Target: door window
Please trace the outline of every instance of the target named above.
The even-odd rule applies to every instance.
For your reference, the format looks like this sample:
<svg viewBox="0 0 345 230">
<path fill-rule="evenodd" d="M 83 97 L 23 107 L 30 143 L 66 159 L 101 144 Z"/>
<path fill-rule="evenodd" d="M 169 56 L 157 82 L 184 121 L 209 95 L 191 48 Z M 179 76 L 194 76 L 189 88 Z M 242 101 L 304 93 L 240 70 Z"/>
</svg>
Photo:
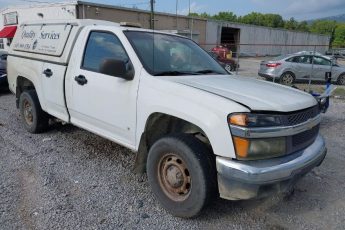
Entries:
<svg viewBox="0 0 345 230">
<path fill-rule="evenodd" d="M 297 63 L 305 64 L 309 64 L 311 63 L 310 61 L 310 57 L 305 55 L 306 56 L 296 56 L 289 59 L 286 61 Z"/>
<path fill-rule="evenodd" d="M 100 73 L 100 67 L 103 62 L 108 59 L 114 59 L 121 60 L 128 64 L 129 58 L 125 50 L 120 41 L 114 34 L 106 32 L 91 32 L 89 36 L 85 51 L 84 50 L 84 55 L 82 64 L 82 68 L 88 70 Z"/>
<path fill-rule="evenodd" d="M 325 65 L 330 66 L 331 64 L 331 62 L 330 61 L 326 59 L 321 57 L 315 56 L 314 59 L 314 64 L 317 65 Z"/>
</svg>

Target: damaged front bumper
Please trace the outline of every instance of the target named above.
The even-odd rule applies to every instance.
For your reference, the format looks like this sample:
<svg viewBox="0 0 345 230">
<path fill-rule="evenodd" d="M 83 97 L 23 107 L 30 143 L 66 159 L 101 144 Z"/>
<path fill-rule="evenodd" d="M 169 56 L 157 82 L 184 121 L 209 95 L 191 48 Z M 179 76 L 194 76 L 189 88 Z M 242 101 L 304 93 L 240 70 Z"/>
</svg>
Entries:
<svg viewBox="0 0 345 230">
<path fill-rule="evenodd" d="M 295 183 L 304 175 L 310 171 L 315 167 L 320 165 L 326 156 L 327 151 L 324 140 L 320 134 L 318 136 L 312 145 L 301 151 L 285 156 L 266 160 L 248 161 L 239 161 L 221 157 L 217 157 L 216 161 L 218 176 L 218 184 L 220 197 L 230 200 L 240 200 L 265 197 L 278 192 L 286 192 L 292 189 Z"/>
</svg>

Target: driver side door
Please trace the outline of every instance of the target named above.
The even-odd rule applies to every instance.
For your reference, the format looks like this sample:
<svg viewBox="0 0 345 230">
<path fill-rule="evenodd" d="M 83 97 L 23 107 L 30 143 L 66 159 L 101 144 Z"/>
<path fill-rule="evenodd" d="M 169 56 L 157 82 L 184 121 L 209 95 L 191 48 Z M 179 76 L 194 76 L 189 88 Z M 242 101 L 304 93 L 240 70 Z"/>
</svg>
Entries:
<svg viewBox="0 0 345 230">
<path fill-rule="evenodd" d="M 101 73 L 101 66 L 104 61 L 108 59 L 122 60 L 130 65 L 131 61 L 120 39 L 115 33 L 107 31 L 94 31 L 90 30 L 86 36 L 84 53 L 78 53 L 76 48 L 72 56 L 81 61 L 80 65 L 76 65 L 68 74 L 71 91 L 69 98 L 68 106 L 71 117 L 71 122 L 76 125 L 104 137 L 131 148 L 135 145 L 136 107 L 136 102 L 138 86 L 138 76 L 134 76 L 134 80 L 126 80 L 122 78 Z M 66 81 L 66 89 L 68 83 Z M 80 37 L 84 36 L 81 33 Z"/>
</svg>

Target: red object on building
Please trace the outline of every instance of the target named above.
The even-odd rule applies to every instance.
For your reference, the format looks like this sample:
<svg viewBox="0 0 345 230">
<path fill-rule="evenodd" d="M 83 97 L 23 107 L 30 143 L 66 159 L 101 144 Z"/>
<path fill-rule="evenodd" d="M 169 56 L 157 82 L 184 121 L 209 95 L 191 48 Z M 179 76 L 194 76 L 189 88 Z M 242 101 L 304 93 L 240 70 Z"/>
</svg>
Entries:
<svg viewBox="0 0 345 230">
<path fill-rule="evenodd" d="M 17 26 L 6 26 L 8 27 L 4 27 L 0 32 L 0 38 L 13 38 L 17 29 Z"/>
</svg>

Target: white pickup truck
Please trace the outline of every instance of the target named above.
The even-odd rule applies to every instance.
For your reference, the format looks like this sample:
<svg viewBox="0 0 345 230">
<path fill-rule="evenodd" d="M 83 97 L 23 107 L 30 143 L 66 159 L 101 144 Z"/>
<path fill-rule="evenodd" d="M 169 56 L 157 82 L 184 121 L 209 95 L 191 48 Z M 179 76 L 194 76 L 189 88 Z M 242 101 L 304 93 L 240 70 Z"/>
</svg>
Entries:
<svg viewBox="0 0 345 230">
<path fill-rule="evenodd" d="M 125 26 L 105 21 L 85 20 L 55 21 L 24 23 L 18 28 L 10 49 L 8 59 L 8 78 L 10 89 L 16 96 L 16 100 L 25 128 L 32 133 L 44 132 L 47 128 L 51 118 L 83 128 L 126 147 L 137 153 L 135 165 L 138 172 L 146 172 L 153 192 L 164 208 L 174 215 L 182 217 L 195 217 L 215 195 L 230 200 L 250 199 L 267 196 L 276 192 L 288 192 L 300 177 L 321 164 L 326 154 L 324 139 L 319 135 L 320 111 L 318 102 L 310 95 L 301 91 L 272 83 L 230 75 L 206 52 L 190 39 L 175 35 Z"/>
</svg>

